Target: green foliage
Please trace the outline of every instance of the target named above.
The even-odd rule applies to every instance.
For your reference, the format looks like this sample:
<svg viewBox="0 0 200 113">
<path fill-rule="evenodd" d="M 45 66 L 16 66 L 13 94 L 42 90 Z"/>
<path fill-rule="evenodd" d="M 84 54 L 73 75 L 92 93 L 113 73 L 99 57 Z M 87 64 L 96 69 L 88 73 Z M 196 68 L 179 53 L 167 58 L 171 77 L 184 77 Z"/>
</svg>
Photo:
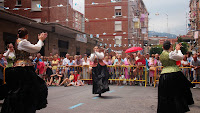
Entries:
<svg viewBox="0 0 200 113">
<path fill-rule="evenodd" d="M 188 46 L 189 48 L 188 43 L 184 42 L 182 42 L 182 45 L 181 50 L 183 54 L 186 54 L 188 51 Z"/>
<path fill-rule="evenodd" d="M 159 46 L 155 46 L 151 47 L 150 51 L 150 55 L 155 54 L 161 54 L 163 50 L 162 45 L 157 45 Z"/>
<path fill-rule="evenodd" d="M 181 43 L 182 43 L 182 45 L 181 50 L 183 54 L 186 54 L 188 50 L 189 46 L 187 42 L 183 42 L 183 39 L 179 37 L 178 36 L 178 41 L 176 42 Z"/>
</svg>

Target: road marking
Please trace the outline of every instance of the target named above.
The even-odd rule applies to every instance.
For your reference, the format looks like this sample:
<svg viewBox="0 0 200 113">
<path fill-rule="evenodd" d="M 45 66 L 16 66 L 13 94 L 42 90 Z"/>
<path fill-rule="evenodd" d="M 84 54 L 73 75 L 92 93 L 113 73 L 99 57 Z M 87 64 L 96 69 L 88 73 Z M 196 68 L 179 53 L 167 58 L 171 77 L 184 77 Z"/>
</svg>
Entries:
<svg viewBox="0 0 200 113">
<path fill-rule="evenodd" d="M 73 109 L 84 104 L 85 103 L 80 103 L 71 107 L 69 107 L 69 109 Z"/>
<path fill-rule="evenodd" d="M 98 99 L 100 97 L 94 97 L 91 99 Z"/>
<path fill-rule="evenodd" d="M 118 88 L 123 88 L 125 86 L 122 86 Z"/>
<path fill-rule="evenodd" d="M 116 91 L 112 90 L 110 91 L 108 92 L 110 93 L 114 92 Z"/>
</svg>

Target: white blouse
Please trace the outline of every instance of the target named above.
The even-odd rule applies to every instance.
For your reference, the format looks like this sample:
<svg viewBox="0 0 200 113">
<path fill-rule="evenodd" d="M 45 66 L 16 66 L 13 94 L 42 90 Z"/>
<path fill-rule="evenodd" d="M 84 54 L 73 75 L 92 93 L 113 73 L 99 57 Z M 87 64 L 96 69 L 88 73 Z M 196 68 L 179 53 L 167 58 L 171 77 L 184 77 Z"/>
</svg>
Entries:
<svg viewBox="0 0 200 113">
<path fill-rule="evenodd" d="M 90 61 L 94 62 L 93 61 L 95 60 L 95 56 L 99 59 L 103 59 L 104 57 L 104 53 L 102 52 L 94 52 L 96 53 L 92 53 L 90 59 Z"/>
<path fill-rule="evenodd" d="M 7 52 L 6 52 L 2 55 L 13 60 L 15 59 L 15 52 L 11 52 L 8 48 Z"/>
<path fill-rule="evenodd" d="M 36 43 L 38 44 L 34 44 L 36 45 L 30 43 L 30 42 L 25 39 L 17 38 L 20 40 L 21 40 L 18 45 L 17 49 L 20 50 L 21 50 L 31 53 L 35 53 L 39 52 L 44 44 L 43 41 L 40 40 Z"/>
<path fill-rule="evenodd" d="M 176 51 L 178 50 L 173 50 L 175 51 L 171 51 L 169 54 L 169 58 L 176 61 L 180 61 L 183 60 L 183 55 L 181 51 L 181 50 Z"/>
</svg>

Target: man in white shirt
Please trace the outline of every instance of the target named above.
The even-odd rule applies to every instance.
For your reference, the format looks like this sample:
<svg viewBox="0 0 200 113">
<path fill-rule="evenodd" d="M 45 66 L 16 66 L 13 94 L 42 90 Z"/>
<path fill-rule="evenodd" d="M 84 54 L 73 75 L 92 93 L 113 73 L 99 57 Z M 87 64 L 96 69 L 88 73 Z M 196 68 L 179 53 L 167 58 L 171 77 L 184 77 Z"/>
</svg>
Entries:
<svg viewBox="0 0 200 113">
<path fill-rule="evenodd" d="M 66 56 L 67 57 L 63 59 L 63 64 L 61 65 L 65 66 L 70 62 L 69 58 L 70 54 L 67 53 Z M 68 70 L 70 68 L 66 67 L 65 70 L 64 74 L 64 78 L 68 77 L 67 76 Z"/>
<path fill-rule="evenodd" d="M 200 79 L 200 62 L 197 58 L 197 54 L 194 54 L 193 56 L 193 60 L 191 62 L 191 67 L 194 68 L 194 74 L 193 72 L 194 76 L 194 81 L 198 81 L 199 83 Z M 193 88 L 197 88 L 197 87 L 200 88 L 199 84 L 197 84 L 195 85 L 197 86 Z"/>
</svg>

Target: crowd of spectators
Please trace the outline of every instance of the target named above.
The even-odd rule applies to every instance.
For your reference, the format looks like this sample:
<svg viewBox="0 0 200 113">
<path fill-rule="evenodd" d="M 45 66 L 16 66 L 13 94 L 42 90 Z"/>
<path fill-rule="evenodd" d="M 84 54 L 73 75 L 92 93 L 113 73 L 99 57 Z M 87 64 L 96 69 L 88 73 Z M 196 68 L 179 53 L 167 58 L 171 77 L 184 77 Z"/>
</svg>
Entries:
<svg viewBox="0 0 200 113">
<path fill-rule="evenodd" d="M 88 80 L 92 78 L 92 66 L 91 68 L 93 62 L 90 61 L 90 56 L 84 53 L 84 56 L 80 55 L 71 56 L 71 55 L 67 53 L 65 57 L 61 57 L 57 54 L 53 55 L 50 52 L 49 56 L 42 56 L 39 52 L 35 57 L 34 55 L 29 57 L 32 62 L 33 62 L 35 70 L 38 76 L 39 76 L 46 81 L 47 85 L 52 86 L 50 85 L 63 86 L 61 85 L 68 86 L 83 86 L 85 81 L 89 84 L 92 82 Z M 154 82 L 154 77 L 159 78 L 159 75 L 162 69 L 162 65 L 159 58 L 159 54 L 148 54 L 143 55 L 139 52 L 135 53 L 126 54 L 124 58 L 119 54 L 112 55 L 105 53 L 103 62 L 108 65 L 108 69 L 110 76 L 109 78 L 116 79 L 126 79 L 143 80 L 145 76 L 144 72 L 146 67 L 148 73 L 147 75 L 148 81 L 148 85 L 152 86 Z M 191 69 L 186 68 L 182 70 L 183 72 L 190 81 L 200 82 L 200 53 L 191 54 L 189 51 L 184 57 L 182 61 L 177 62 L 177 65 L 181 67 L 191 67 Z M 8 58 L 10 54 L 7 52 L 12 50 L 10 49 L 3 54 L 2 52 L 0 55 L 0 83 L 3 79 L 2 73 L 3 75 L 3 69 L 13 65 L 8 64 Z M 143 82 L 123 81 L 119 81 L 111 80 L 109 84 L 115 84 L 120 85 L 124 84 L 129 85 L 144 85 Z M 84 78 L 84 81 L 80 80 Z M 154 68 L 158 66 L 161 67 Z"/>
</svg>

